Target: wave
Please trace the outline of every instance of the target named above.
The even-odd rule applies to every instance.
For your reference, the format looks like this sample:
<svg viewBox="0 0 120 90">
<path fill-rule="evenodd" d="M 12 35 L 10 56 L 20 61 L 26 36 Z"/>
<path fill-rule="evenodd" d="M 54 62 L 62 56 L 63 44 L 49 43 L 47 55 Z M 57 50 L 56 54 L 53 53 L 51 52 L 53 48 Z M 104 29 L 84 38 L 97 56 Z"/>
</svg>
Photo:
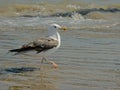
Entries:
<svg viewBox="0 0 120 90">
<path fill-rule="evenodd" d="M 92 12 L 97 12 L 95 11 L 100 12 L 108 12 L 113 13 L 120 12 L 120 9 L 115 8 L 111 8 L 105 9 L 101 8 L 97 9 L 98 8 L 94 8 L 90 9 L 82 9 L 70 12 L 61 13 L 57 13 L 50 16 L 58 16 L 67 17 L 71 17 L 72 16 L 74 12 L 82 15 L 86 15 Z"/>
<path fill-rule="evenodd" d="M 27 15 L 21 15 L 21 17 L 45 17 L 43 18 L 48 17 L 67 17 L 72 18 L 76 20 L 77 19 L 78 20 L 79 19 L 83 20 L 84 19 L 107 19 L 105 20 L 113 19 L 113 16 L 115 20 L 117 17 L 117 20 L 120 16 L 120 9 L 116 8 L 110 8 L 106 9 L 100 8 L 99 9 L 95 8 L 90 8 L 92 9 L 82 9 L 73 11 L 65 12 L 58 12 L 53 14 L 47 15 L 38 15 L 40 14 L 36 15 L 31 15 L 25 14 Z"/>
<path fill-rule="evenodd" d="M 67 3 L 69 2 L 54 3 L 40 2 L 42 3 L 34 4 L 14 4 L 5 6 L 0 8 L 0 16 L 11 16 L 28 17 L 45 17 L 43 18 L 48 17 L 68 17 L 72 18 L 76 17 L 76 16 L 76 14 L 78 14 L 80 15 L 77 15 L 77 17 L 81 19 L 82 16 L 82 19 L 85 18 L 100 19 L 102 18 L 105 19 L 103 14 L 106 13 L 112 13 L 110 14 L 106 14 L 109 15 L 114 14 L 116 17 L 116 13 L 119 13 L 120 11 L 120 5 L 118 4 L 105 5 L 104 7 L 103 5 L 91 4 L 91 5 L 87 3 L 81 2 Z M 98 14 L 98 18 L 97 16 Z"/>
</svg>

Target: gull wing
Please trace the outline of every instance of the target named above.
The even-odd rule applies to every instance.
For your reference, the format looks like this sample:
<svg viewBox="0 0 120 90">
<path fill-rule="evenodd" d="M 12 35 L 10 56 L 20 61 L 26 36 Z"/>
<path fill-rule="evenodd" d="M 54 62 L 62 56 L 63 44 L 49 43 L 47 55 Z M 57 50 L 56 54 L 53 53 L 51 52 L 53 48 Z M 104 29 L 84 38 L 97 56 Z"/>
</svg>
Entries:
<svg viewBox="0 0 120 90">
<path fill-rule="evenodd" d="M 50 38 L 41 38 L 39 39 L 24 45 L 20 48 L 16 49 L 9 50 L 11 51 L 9 52 L 14 52 L 19 53 L 29 51 L 33 51 L 31 50 L 36 51 L 38 52 L 36 53 L 39 53 L 43 51 L 46 51 L 55 47 L 58 45 L 58 41 Z"/>
</svg>

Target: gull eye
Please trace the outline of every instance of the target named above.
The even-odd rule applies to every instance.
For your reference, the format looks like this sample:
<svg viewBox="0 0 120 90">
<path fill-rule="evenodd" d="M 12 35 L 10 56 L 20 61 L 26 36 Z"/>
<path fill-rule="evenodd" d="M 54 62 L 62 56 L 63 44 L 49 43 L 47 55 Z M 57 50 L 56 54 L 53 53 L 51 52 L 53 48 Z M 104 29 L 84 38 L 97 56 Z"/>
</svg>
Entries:
<svg viewBox="0 0 120 90">
<path fill-rule="evenodd" d="M 55 25 L 54 28 L 57 28 Z"/>
</svg>

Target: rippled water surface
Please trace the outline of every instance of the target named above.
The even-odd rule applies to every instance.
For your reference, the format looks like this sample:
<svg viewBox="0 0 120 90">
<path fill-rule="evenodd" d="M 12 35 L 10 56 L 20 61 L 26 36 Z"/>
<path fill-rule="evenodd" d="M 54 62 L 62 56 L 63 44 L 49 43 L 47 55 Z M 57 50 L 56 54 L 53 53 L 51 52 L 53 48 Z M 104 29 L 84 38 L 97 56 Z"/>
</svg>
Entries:
<svg viewBox="0 0 120 90">
<path fill-rule="evenodd" d="M 30 17 L 32 18 L 24 17 L 0 17 L 0 73 L 0 90 L 120 90 L 120 29 L 120 25 L 119 20 L 99 20 L 85 19 L 79 20 L 71 18 L 66 18 L 56 17 L 50 18 Z M 64 26 L 64 25 L 68 27 L 67 32 L 61 31 L 60 32 L 62 40 L 62 44 L 60 48 L 55 53 L 50 55 L 48 59 L 52 60 L 58 64 L 60 68 L 53 69 L 50 64 L 46 63 L 42 64 L 40 62 L 41 57 L 32 55 L 26 56 L 28 55 L 14 55 L 8 52 L 8 50 L 18 47 L 32 40 L 34 40 L 40 37 L 46 36 L 47 26 L 52 23 L 57 23 Z"/>
</svg>

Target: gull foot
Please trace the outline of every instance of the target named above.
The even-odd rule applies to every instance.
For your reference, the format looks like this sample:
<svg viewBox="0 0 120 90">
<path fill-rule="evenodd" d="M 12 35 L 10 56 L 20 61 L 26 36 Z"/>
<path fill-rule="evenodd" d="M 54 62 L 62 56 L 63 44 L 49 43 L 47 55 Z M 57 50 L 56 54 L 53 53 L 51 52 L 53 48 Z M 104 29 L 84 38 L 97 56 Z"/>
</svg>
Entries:
<svg viewBox="0 0 120 90">
<path fill-rule="evenodd" d="M 52 67 L 56 69 L 57 67 L 58 69 L 58 66 L 55 62 L 51 61 L 49 61 L 52 65 Z"/>
</svg>

